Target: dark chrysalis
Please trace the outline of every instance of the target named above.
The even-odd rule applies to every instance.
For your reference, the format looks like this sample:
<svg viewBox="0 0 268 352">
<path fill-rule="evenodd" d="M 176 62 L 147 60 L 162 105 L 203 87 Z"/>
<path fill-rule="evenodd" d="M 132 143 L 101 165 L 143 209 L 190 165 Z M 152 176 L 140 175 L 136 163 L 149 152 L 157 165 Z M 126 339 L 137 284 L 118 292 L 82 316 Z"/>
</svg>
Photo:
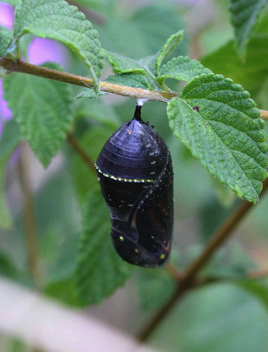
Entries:
<svg viewBox="0 0 268 352">
<path fill-rule="evenodd" d="M 95 164 L 103 196 L 110 210 L 112 242 L 117 252 L 123 260 L 135 265 L 152 268 L 161 266 L 167 262 L 171 251 L 173 224 L 173 172 L 171 156 L 168 147 L 152 126 L 142 121 L 141 116 L 141 106 L 137 105 L 133 119 L 120 127 L 108 140 L 104 146 Z"/>
</svg>

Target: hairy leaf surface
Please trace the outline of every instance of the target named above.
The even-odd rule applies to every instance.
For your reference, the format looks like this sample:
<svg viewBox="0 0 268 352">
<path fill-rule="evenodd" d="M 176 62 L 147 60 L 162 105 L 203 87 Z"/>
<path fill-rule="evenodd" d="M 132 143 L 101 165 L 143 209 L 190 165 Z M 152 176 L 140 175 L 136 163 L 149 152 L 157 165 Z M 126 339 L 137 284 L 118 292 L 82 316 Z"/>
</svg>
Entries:
<svg viewBox="0 0 268 352">
<path fill-rule="evenodd" d="M 44 167 L 48 166 L 52 158 L 60 148 L 62 143 L 66 137 L 67 131 L 69 130 L 72 119 L 71 102 L 72 104 L 71 87 L 64 83 L 51 80 L 45 80 L 40 77 L 32 76 L 19 73 L 13 73 L 4 79 L 4 87 L 5 97 L 11 109 L 16 120 L 20 126 L 21 131 L 23 135 L 28 141 L 32 149 Z M 45 67 L 61 70 L 59 66 L 55 64 L 46 64 Z"/>
<path fill-rule="evenodd" d="M 171 60 L 161 68 L 158 78 L 157 76 L 157 80 L 161 83 L 167 78 L 172 78 L 189 82 L 195 77 L 203 73 L 212 73 L 212 71 L 202 65 L 199 61 L 195 60 L 190 60 L 188 57 L 180 56 Z"/>
<path fill-rule="evenodd" d="M 16 9 L 14 28 L 14 40 L 18 41 L 23 34 L 31 33 L 38 37 L 55 39 L 65 44 L 80 57 L 88 69 L 96 87 L 98 87 L 98 78 L 101 74 L 104 63 L 97 31 L 93 29 L 91 23 L 86 19 L 84 14 L 78 10 L 75 6 L 70 6 L 66 1 L 60 0 L 38 0 L 34 1 L 28 0 L 22 0 Z"/>
<path fill-rule="evenodd" d="M 79 292 L 81 297 L 86 304 L 94 304 L 99 303 L 105 298 L 111 295 L 118 287 L 122 286 L 130 275 L 131 271 L 131 267 L 120 258 L 113 247 L 110 236 L 110 222 L 107 209 L 100 192 L 96 192 L 95 194 L 91 194 L 88 199 L 87 204 L 84 210 L 82 226 L 82 232 L 80 244 L 78 263 L 76 274 L 76 278 Z"/>
<path fill-rule="evenodd" d="M 246 46 L 256 24 L 259 16 L 262 10 L 266 4 L 268 0 L 232 0 L 230 8 L 230 12 L 232 13 L 232 17 L 231 21 L 234 27 L 237 45 L 238 52 L 240 56 L 244 55 L 246 50 Z"/>
<path fill-rule="evenodd" d="M 173 130 L 175 135 L 190 149 L 193 156 L 200 160 L 202 165 L 209 170 L 212 175 L 218 178 L 220 182 L 231 188 L 239 197 L 243 197 L 247 200 L 256 203 L 262 188 L 262 182 L 267 176 L 266 168 L 268 164 L 266 153 L 268 149 L 266 132 L 264 130 L 264 121 L 259 118 L 260 114 L 259 110 L 255 108 L 255 102 L 249 98 L 249 93 L 243 90 L 241 86 L 233 83 L 232 79 L 226 79 L 221 75 L 208 74 L 199 76 L 186 85 L 181 95 L 182 99 L 174 98 L 168 103 L 168 114 L 170 121 L 170 126 Z"/>
</svg>

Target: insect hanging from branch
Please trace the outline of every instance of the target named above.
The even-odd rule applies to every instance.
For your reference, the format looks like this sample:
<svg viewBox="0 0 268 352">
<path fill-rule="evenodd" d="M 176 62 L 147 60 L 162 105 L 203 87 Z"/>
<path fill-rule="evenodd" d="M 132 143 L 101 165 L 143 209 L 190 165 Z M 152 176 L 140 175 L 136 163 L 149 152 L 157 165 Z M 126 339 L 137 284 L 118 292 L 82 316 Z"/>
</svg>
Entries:
<svg viewBox="0 0 268 352">
<path fill-rule="evenodd" d="M 158 267 L 167 263 L 171 250 L 173 226 L 173 172 L 171 156 L 168 147 L 153 127 L 141 119 L 141 106 L 136 105 L 134 117 L 119 128 L 108 140 L 104 146 L 95 164 L 103 196 L 110 211 L 111 225 L 111 236 L 114 247 L 123 260 L 135 265 L 151 268 Z"/>
</svg>

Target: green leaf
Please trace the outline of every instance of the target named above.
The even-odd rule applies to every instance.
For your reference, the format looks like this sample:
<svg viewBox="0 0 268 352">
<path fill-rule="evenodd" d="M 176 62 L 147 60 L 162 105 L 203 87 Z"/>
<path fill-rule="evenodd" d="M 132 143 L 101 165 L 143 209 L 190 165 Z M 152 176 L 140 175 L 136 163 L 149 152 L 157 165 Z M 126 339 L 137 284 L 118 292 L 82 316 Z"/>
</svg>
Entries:
<svg viewBox="0 0 268 352">
<path fill-rule="evenodd" d="M 106 51 L 105 57 L 109 62 L 112 66 L 115 73 L 130 73 L 130 72 L 134 73 L 147 74 L 145 67 L 137 61 L 122 55 Z"/>
<path fill-rule="evenodd" d="M 139 292 L 141 304 L 143 310 L 155 310 L 161 308 L 162 305 L 165 304 L 172 295 L 176 287 L 176 281 L 170 277 L 169 273 L 164 269 L 160 269 L 156 270 L 152 269 L 149 269 L 140 271 L 139 280 Z"/>
<path fill-rule="evenodd" d="M 264 352 L 268 350 L 268 320 L 266 306 L 258 299 L 244 290 L 234 285 L 228 284 L 214 284 L 189 292 L 180 303 L 173 310 L 169 316 L 161 325 L 161 329 L 156 329 L 151 337 L 150 342 L 152 346 L 159 350 L 167 352 L 179 351 L 196 352 L 227 352 L 241 351 L 245 352 L 260 351 Z"/>
<path fill-rule="evenodd" d="M 157 57 L 155 67 L 155 75 L 158 76 L 159 74 L 159 72 L 160 66 L 163 60 L 172 52 L 181 41 L 183 39 L 183 35 L 184 31 L 182 30 L 180 30 L 180 31 L 174 34 L 169 38 L 168 39 L 165 44 L 160 51 Z"/>
<path fill-rule="evenodd" d="M 16 6 L 18 4 L 19 0 L 0 0 L 0 2 L 5 2 L 10 4 L 14 6 Z"/>
<path fill-rule="evenodd" d="M 14 151 L 14 150 L 21 141 L 22 140 L 22 136 L 19 127 L 17 123 L 14 119 L 11 119 L 5 123 L 3 129 L 1 136 L 0 143 L 0 160 L 1 160 Z"/>
<path fill-rule="evenodd" d="M 233 26 L 234 26 L 238 52 L 240 56 L 244 55 L 246 50 L 246 46 L 248 42 L 249 38 L 252 33 L 257 22 L 259 16 L 262 10 L 266 4 L 268 0 L 233 0 L 230 7 L 230 11 L 232 15 L 231 21 Z"/>
<path fill-rule="evenodd" d="M 72 98 L 70 86 L 64 83 L 52 80 L 45 80 L 40 77 L 32 76 L 19 73 L 14 73 L 4 79 L 4 95 L 11 109 L 16 120 L 20 126 L 22 134 L 28 141 L 32 149 L 44 167 L 48 166 L 52 158 L 60 148 L 70 127 L 72 119 L 72 113 L 71 108 Z M 43 66 L 55 69 L 61 69 L 58 65 L 49 63 Z"/>
<path fill-rule="evenodd" d="M 195 60 L 191 60 L 187 57 L 179 56 L 180 57 L 174 58 L 162 67 L 159 74 L 159 77 L 157 77 L 157 81 L 161 83 L 167 78 L 172 78 L 189 82 L 195 77 L 203 73 L 207 74 L 213 72 L 202 65 L 199 61 Z"/>
<path fill-rule="evenodd" d="M 73 179 L 76 193 L 81 203 L 85 202 L 88 198 L 89 192 L 95 191 L 99 189 L 99 185 L 97 181 L 97 177 L 96 173 L 89 169 L 88 165 L 86 165 L 79 155 L 76 155 L 73 161 L 72 168 Z M 112 131 L 109 129 L 101 127 L 94 127 L 87 132 L 83 136 L 79 141 L 79 143 L 91 158 L 95 161 L 97 158 L 103 146 L 111 135 Z"/>
<path fill-rule="evenodd" d="M 235 192 L 238 196 L 254 203 L 258 202 L 258 196 L 262 189 L 262 182 L 267 176 L 266 168 L 268 164 L 268 160 L 265 154 L 268 150 L 267 135 L 264 129 L 264 121 L 259 118 L 260 113 L 253 100 L 249 98 L 249 93 L 243 90 L 241 86 L 233 83 L 232 79 L 226 79 L 221 75 L 208 74 L 199 76 L 186 85 L 182 93 L 181 99 L 173 98 L 168 104 L 168 114 L 170 125 L 176 137 L 180 139 L 190 150 L 194 157 L 200 160 L 202 165 L 213 175 Z"/>
<path fill-rule="evenodd" d="M 6 56 L 6 52 L 8 47 L 10 44 L 12 40 L 12 32 L 0 26 L 0 58 L 2 58 Z"/>
<path fill-rule="evenodd" d="M 16 278 L 18 273 L 17 270 L 14 265 L 10 259 L 4 252 L 0 251 L 0 275 L 11 279 L 15 279 Z"/>
<path fill-rule="evenodd" d="M 6 157 L 1 159 L 0 162 L 0 227 L 6 230 L 10 230 L 12 227 L 12 222 L 8 206 L 6 202 L 5 195 L 5 171 L 9 160 L 12 153 L 11 153 L 6 156 Z"/>
<path fill-rule="evenodd" d="M 268 309 L 268 290 L 267 277 L 262 280 L 262 281 L 254 279 L 250 280 L 238 280 L 234 283 L 238 285 L 237 286 L 242 288 L 255 296 L 261 300 L 265 305 Z"/>
<path fill-rule="evenodd" d="M 76 279 L 80 296 L 86 304 L 95 304 L 99 303 L 104 299 L 109 296 L 119 287 L 123 285 L 131 273 L 131 266 L 123 261 L 118 255 L 112 245 L 110 234 L 110 222 L 107 209 L 104 200 L 99 192 L 89 196 L 87 204 L 84 210 L 78 262 L 76 274 Z"/>
<path fill-rule="evenodd" d="M 56 281 L 49 283 L 45 289 L 45 294 L 66 304 L 74 307 L 81 306 L 82 304 L 78 297 L 77 289 L 75 281 L 73 277 L 69 278 L 68 278 Z"/>
<path fill-rule="evenodd" d="M 28 0 L 22 0 L 16 8 L 14 27 L 14 40 L 17 42 L 24 34 L 31 33 L 38 37 L 55 39 L 65 44 L 78 55 L 87 67 L 97 89 L 98 85 L 98 78 L 101 74 L 104 63 L 97 31 L 93 29 L 91 23 L 86 19 L 84 14 L 75 7 L 69 5 L 66 1 L 60 0 L 38 0 L 34 1 Z"/>
<path fill-rule="evenodd" d="M 185 25 L 177 8 L 173 6 L 165 6 L 158 4 L 152 4 L 141 8 L 135 13 L 132 20 L 138 30 L 140 36 L 139 40 L 143 40 L 149 54 L 136 53 L 141 57 L 151 55 L 158 52 L 161 47 L 162 54 L 160 54 L 160 61 L 167 57 L 172 50 L 174 55 L 174 56 L 185 55 L 187 50 L 187 41 L 184 39 L 176 49 L 177 45 L 182 36 L 182 32 L 177 32 L 183 29 Z M 130 45 L 133 45 L 132 41 Z"/>
<path fill-rule="evenodd" d="M 268 60 L 263 59 L 268 56 L 268 34 L 262 34 L 260 35 L 254 35 L 250 41 L 249 40 L 247 51 L 245 57 L 245 59 L 242 63 L 235 49 L 235 45 L 233 41 L 229 42 L 217 51 L 203 58 L 201 61 L 204 66 L 210 68 L 215 73 L 223 74 L 224 76 L 232 78 L 235 82 L 239 83 L 255 97 L 258 92 L 262 90 L 263 85 L 268 76 Z"/>
<path fill-rule="evenodd" d="M 115 14 L 107 16 L 107 19 L 104 24 L 95 25 L 99 33 L 101 42 L 103 47 L 110 52 L 116 52 L 122 55 L 138 60 L 143 57 L 151 56 L 159 52 L 169 37 L 185 27 L 178 10 L 173 6 L 161 6 L 156 4 L 156 5 L 143 6 L 131 17 L 125 15 L 121 16 Z M 187 40 L 184 39 L 174 51 L 174 56 L 185 55 L 187 52 Z"/>
<path fill-rule="evenodd" d="M 0 277 L 5 277 L 9 279 L 14 280 L 23 284 L 31 285 L 31 279 L 23 272 L 17 269 L 12 260 L 5 252 L 1 251 L 0 252 Z"/>
<path fill-rule="evenodd" d="M 139 88 L 146 89 L 150 89 L 150 85 L 149 85 L 147 77 L 144 76 L 137 73 L 125 73 L 127 74 L 110 75 L 105 81 L 116 84 L 121 85 Z"/>
<path fill-rule="evenodd" d="M 10 230 L 12 226 L 12 223 L 8 207 L 6 203 L 4 190 L 5 188 L 5 174 L 6 166 L 12 154 L 17 146 L 20 142 L 22 138 L 19 128 L 16 122 L 13 119 L 5 123 L 1 137 L 0 142 L 0 227 L 7 230 Z"/>
</svg>

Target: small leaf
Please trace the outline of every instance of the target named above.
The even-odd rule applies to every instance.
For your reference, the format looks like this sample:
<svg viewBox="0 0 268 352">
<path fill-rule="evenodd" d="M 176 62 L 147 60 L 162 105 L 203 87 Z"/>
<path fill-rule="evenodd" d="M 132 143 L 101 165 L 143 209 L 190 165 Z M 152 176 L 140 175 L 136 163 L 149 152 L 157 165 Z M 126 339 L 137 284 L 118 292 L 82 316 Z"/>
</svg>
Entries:
<svg viewBox="0 0 268 352">
<path fill-rule="evenodd" d="M 97 31 L 93 29 L 91 23 L 86 19 L 84 14 L 78 10 L 75 6 L 70 6 L 66 1 L 60 0 L 23 0 L 16 6 L 14 29 L 14 40 L 17 42 L 23 34 L 31 33 L 38 37 L 55 39 L 65 44 L 79 56 L 88 69 L 96 87 L 98 87 L 98 78 L 101 74 L 104 63 Z"/>
<path fill-rule="evenodd" d="M 144 67 L 139 62 L 132 59 L 119 54 L 113 53 L 106 51 L 106 58 L 112 66 L 115 73 L 131 73 L 129 72 L 137 73 L 146 74 L 146 71 Z"/>
<path fill-rule="evenodd" d="M 99 191 L 89 196 L 88 201 L 83 214 L 82 231 L 77 269 L 76 273 L 76 277 L 79 293 L 81 297 L 86 304 L 95 304 L 99 303 L 105 298 L 109 296 L 119 287 L 123 285 L 131 273 L 131 266 L 123 261 L 117 254 L 112 245 L 110 234 L 110 222 L 107 209 L 104 201 Z"/>
<path fill-rule="evenodd" d="M 16 120 L 20 126 L 22 134 L 28 141 L 32 149 L 44 167 L 48 166 L 52 158 L 60 148 L 62 143 L 66 137 L 67 131 L 69 130 L 72 119 L 72 113 L 71 108 L 72 98 L 70 86 L 64 83 L 52 80 L 45 80 L 39 77 L 27 75 L 19 73 L 13 73 L 4 79 L 4 95 L 11 109 Z M 58 65 L 49 63 L 43 66 L 60 70 Z"/>
<path fill-rule="evenodd" d="M 246 50 L 246 46 L 257 22 L 259 16 L 262 10 L 266 4 L 268 0 L 233 0 L 229 9 L 232 14 L 232 18 L 231 21 L 233 26 L 234 26 L 237 45 L 237 49 L 240 57 L 244 55 Z"/>
<path fill-rule="evenodd" d="M 183 39 L 183 35 L 184 31 L 182 30 L 179 31 L 171 36 L 166 42 L 165 44 L 160 51 L 156 60 L 155 71 L 155 75 L 158 76 L 159 74 L 159 72 L 160 66 L 162 62 L 176 47 L 181 41 Z"/>
<path fill-rule="evenodd" d="M 4 190 L 5 188 L 5 174 L 6 166 L 12 154 L 17 146 L 20 142 L 22 138 L 19 128 L 16 122 L 13 119 L 5 123 L 1 137 L 0 142 L 0 227 L 7 230 L 10 230 L 12 226 L 12 223 L 8 207 L 6 203 Z"/>
<path fill-rule="evenodd" d="M 102 91 L 96 92 L 92 89 L 88 88 L 84 88 L 76 97 L 75 95 L 75 99 L 88 98 L 90 99 L 105 95 L 109 94 L 107 93 Z"/>
<path fill-rule="evenodd" d="M 161 308 L 162 305 L 165 304 L 172 295 L 176 287 L 176 280 L 172 279 L 165 269 L 160 269 L 156 270 L 152 269 L 148 269 L 140 272 L 139 281 L 139 291 L 142 309 L 145 310 L 155 310 Z"/>
<path fill-rule="evenodd" d="M 150 89 L 150 87 L 148 81 L 146 77 L 137 73 L 125 73 L 127 74 L 110 75 L 105 81 L 116 84 L 121 85 L 139 88 L 146 89 Z"/>
<path fill-rule="evenodd" d="M 12 32 L 0 26 L 0 58 L 2 58 L 6 56 L 6 52 L 8 47 L 12 40 Z"/>
<path fill-rule="evenodd" d="M 174 58 L 161 68 L 159 75 L 159 77 L 157 77 L 157 81 L 161 83 L 167 78 L 171 78 L 179 80 L 187 81 L 187 82 L 191 81 L 194 77 L 198 76 L 203 73 L 212 73 L 210 69 L 205 68 L 199 61 L 195 60 L 191 60 L 187 57 L 179 56 L 180 57 Z"/>
<path fill-rule="evenodd" d="M 266 132 L 264 130 L 264 121 L 259 119 L 260 113 L 253 100 L 249 98 L 249 93 L 243 90 L 241 86 L 233 83 L 232 79 L 226 79 L 221 75 L 208 74 L 199 76 L 186 85 L 182 93 L 182 99 L 174 98 L 168 103 L 168 115 L 170 122 L 170 126 L 173 130 L 176 137 L 180 139 L 190 150 L 194 157 L 200 160 L 202 165 L 206 168 L 224 184 L 231 188 L 239 197 L 243 197 L 247 200 L 256 203 L 262 188 L 262 182 L 267 176 L 266 168 L 268 164 L 266 153 L 268 149 Z"/>
</svg>

